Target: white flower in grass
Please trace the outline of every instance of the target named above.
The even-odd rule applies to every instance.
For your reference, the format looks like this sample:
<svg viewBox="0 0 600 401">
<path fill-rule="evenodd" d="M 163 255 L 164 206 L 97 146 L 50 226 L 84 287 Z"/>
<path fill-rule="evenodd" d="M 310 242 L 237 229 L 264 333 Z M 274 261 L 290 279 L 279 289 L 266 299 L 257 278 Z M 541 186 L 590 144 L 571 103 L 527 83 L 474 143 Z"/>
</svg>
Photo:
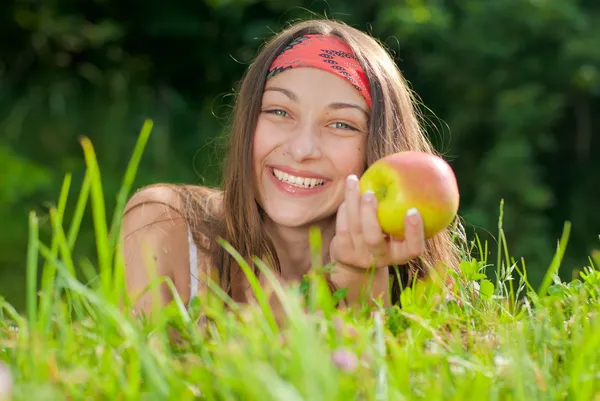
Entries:
<svg viewBox="0 0 600 401">
<path fill-rule="evenodd" d="M 501 355 L 495 355 L 493 359 L 493 364 L 494 364 L 496 368 L 498 373 L 500 373 L 505 372 L 508 367 L 510 366 L 511 362 L 511 360 Z"/>
<path fill-rule="evenodd" d="M 456 357 L 451 356 L 449 357 L 448 358 L 449 368 L 450 372 L 454 375 L 460 376 L 465 374 L 466 373 L 466 369 L 462 360 Z"/>
</svg>

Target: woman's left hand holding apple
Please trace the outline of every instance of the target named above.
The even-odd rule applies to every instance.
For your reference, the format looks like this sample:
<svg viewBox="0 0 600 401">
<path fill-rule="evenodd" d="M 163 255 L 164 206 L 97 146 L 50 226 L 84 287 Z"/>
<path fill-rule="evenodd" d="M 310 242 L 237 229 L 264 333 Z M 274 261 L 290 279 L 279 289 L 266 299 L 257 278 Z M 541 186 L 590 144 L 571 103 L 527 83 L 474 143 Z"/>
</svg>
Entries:
<svg viewBox="0 0 600 401">
<path fill-rule="evenodd" d="M 368 191 L 361 198 L 358 179 L 355 175 L 350 175 L 347 180 L 345 199 L 339 208 L 337 213 L 336 232 L 330 247 L 331 258 L 337 262 L 351 267 L 364 269 L 404 264 L 411 260 L 420 256 L 425 250 L 425 240 L 422 220 L 420 215 L 416 209 L 410 209 L 405 218 L 405 240 L 400 240 L 386 236 L 382 230 L 377 217 L 377 200 L 373 192 Z"/>
<path fill-rule="evenodd" d="M 376 268 L 373 285 L 378 292 L 387 292 L 388 269 L 379 269 L 387 266 L 404 264 L 422 255 L 425 251 L 425 240 L 423 224 L 420 215 L 416 209 L 409 210 L 405 217 L 405 239 L 401 240 L 389 237 L 384 234 L 377 218 L 377 200 L 374 193 L 368 191 L 361 197 L 358 179 L 354 174 L 347 178 L 345 198 L 338 210 L 336 220 L 336 231 L 330 246 L 330 256 L 335 265 L 335 269 L 332 278 L 337 286 L 349 287 L 349 298 L 356 298 L 358 293 L 357 284 L 362 284 L 367 269 Z"/>
</svg>

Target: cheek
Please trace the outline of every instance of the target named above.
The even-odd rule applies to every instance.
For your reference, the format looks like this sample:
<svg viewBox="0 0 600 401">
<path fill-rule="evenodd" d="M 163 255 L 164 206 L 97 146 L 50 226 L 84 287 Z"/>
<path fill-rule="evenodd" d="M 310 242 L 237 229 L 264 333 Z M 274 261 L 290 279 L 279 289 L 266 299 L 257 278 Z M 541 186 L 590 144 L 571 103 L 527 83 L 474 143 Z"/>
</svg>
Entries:
<svg viewBox="0 0 600 401">
<path fill-rule="evenodd" d="M 263 166 L 268 160 L 270 155 L 281 146 L 281 139 L 278 134 L 277 130 L 274 129 L 273 125 L 266 122 L 262 122 L 259 119 L 255 132 L 252 144 L 252 158 L 255 177 L 259 177 Z"/>
<path fill-rule="evenodd" d="M 330 158 L 339 174 L 342 175 L 356 174 L 360 177 L 364 170 L 364 149 L 365 147 L 362 140 L 360 141 L 349 141 L 346 143 L 338 143 L 334 149 L 338 149 L 330 154 Z"/>
<path fill-rule="evenodd" d="M 255 166 L 260 165 L 265 157 L 269 154 L 273 147 L 271 142 L 273 141 L 273 137 L 269 133 L 268 127 L 264 124 L 259 121 L 256 128 L 253 140 L 252 147 L 252 153 L 254 164 Z"/>
</svg>

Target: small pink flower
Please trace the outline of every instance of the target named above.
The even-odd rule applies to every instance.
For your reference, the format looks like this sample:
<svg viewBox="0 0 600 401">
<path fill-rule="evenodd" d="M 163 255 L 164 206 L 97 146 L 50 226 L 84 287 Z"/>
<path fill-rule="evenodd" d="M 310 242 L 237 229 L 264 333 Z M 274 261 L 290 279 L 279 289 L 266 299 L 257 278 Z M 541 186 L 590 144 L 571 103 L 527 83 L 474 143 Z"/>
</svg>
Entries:
<svg viewBox="0 0 600 401">
<path fill-rule="evenodd" d="M 10 371 L 6 365 L 2 362 L 0 362 L 0 400 L 10 400 L 12 393 L 12 377 Z"/>
<path fill-rule="evenodd" d="M 343 348 L 339 348 L 332 353 L 332 360 L 335 365 L 341 369 L 346 372 L 352 372 L 357 369 L 358 363 L 358 359 L 356 355 L 352 352 Z"/>
</svg>

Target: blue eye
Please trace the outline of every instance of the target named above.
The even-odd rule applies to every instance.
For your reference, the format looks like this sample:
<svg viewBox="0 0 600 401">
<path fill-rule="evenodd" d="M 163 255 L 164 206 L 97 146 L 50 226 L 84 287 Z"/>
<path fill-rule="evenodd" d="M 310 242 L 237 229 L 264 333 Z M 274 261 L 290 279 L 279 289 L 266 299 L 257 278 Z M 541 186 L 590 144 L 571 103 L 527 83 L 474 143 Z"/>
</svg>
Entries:
<svg viewBox="0 0 600 401">
<path fill-rule="evenodd" d="M 341 122 L 336 122 L 330 125 L 334 128 L 347 130 L 351 130 L 355 131 L 358 130 L 354 127 L 348 124 Z"/>
<path fill-rule="evenodd" d="M 265 112 L 267 113 L 276 115 L 281 116 L 288 116 L 288 114 L 286 111 L 279 109 L 276 109 L 272 110 L 266 110 Z"/>
</svg>

